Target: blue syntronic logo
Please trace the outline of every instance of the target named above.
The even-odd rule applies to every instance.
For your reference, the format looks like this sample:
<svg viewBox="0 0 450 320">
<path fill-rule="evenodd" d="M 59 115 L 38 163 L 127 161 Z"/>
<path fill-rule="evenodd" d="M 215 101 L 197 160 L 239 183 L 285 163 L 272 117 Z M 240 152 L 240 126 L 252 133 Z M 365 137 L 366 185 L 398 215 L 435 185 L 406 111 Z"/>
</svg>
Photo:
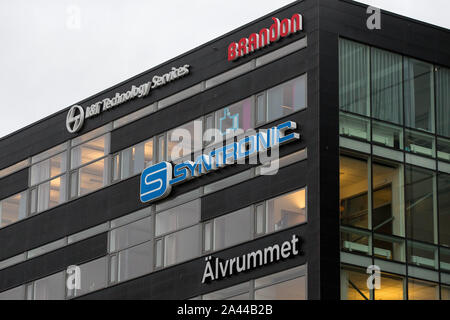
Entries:
<svg viewBox="0 0 450 320">
<path fill-rule="evenodd" d="M 140 198 L 143 203 L 161 199 L 169 195 L 173 186 L 187 181 L 191 179 L 218 169 L 228 165 L 233 164 L 240 160 L 254 156 L 278 145 L 297 140 L 300 138 L 299 133 L 292 132 L 286 135 L 287 130 L 294 130 L 298 127 L 294 121 L 288 121 L 277 126 L 257 133 L 250 136 L 246 136 L 237 142 L 218 147 L 207 154 L 203 154 L 197 157 L 195 161 L 185 161 L 174 166 L 169 162 L 161 162 L 145 169 L 141 175 Z"/>
<path fill-rule="evenodd" d="M 170 193 L 171 189 L 170 181 L 172 176 L 172 164 L 168 162 L 162 162 L 146 168 L 142 173 L 141 176 L 140 198 L 143 203 L 166 197 Z"/>
</svg>

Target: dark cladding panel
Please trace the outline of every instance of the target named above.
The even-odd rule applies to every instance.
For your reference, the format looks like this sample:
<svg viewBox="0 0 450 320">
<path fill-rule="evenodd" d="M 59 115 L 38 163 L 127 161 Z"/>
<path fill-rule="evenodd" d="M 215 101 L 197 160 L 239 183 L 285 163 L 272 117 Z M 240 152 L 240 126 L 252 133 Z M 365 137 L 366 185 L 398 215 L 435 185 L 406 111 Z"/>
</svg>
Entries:
<svg viewBox="0 0 450 320">
<path fill-rule="evenodd" d="M 26 168 L 20 171 L 19 171 L 0 179 L 0 200 L 8 197 L 23 191 L 28 188 L 28 173 L 30 169 Z"/>
<path fill-rule="evenodd" d="M 0 271 L 0 291 L 2 291 L 36 280 L 63 270 L 72 265 L 79 265 L 94 259 L 107 255 L 107 232 L 90 238 L 37 257 L 7 268 Z"/>
</svg>

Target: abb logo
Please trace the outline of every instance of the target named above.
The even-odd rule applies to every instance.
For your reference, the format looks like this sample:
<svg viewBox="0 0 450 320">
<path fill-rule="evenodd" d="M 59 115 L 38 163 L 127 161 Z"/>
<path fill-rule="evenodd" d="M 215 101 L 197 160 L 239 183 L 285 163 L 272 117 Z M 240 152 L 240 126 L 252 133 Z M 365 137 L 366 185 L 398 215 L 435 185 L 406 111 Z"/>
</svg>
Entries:
<svg viewBox="0 0 450 320">
<path fill-rule="evenodd" d="M 274 22 L 270 27 L 261 29 L 259 33 L 253 33 L 247 38 L 243 38 L 236 42 L 231 43 L 228 47 L 228 61 L 232 61 L 249 54 L 255 51 L 263 48 L 285 37 L 303 30 L 303 20 L 301 14 L 295 14 L 289 19 L 284 19 L 280 22 L 279 18 L 271 18 Z"/>
</svg>

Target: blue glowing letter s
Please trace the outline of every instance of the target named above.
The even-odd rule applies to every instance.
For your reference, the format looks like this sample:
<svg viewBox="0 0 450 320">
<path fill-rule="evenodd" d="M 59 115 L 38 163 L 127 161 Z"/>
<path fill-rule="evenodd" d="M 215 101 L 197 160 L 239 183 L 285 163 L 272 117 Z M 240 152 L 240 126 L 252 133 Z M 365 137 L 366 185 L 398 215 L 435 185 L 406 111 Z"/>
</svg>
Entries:
<svg viewBox="0 0 450 320">
<path fill-rule="evenodd" d="M 168 162 L 162 162 L 146 168 L 141 174 L 140 193 L 140 198 L 142 202 L 146 202 L 158 200 L 163 198 L 170 194 L 171 188 L 170 181 L 172 177 L 172 164 Z"/>
</svg>

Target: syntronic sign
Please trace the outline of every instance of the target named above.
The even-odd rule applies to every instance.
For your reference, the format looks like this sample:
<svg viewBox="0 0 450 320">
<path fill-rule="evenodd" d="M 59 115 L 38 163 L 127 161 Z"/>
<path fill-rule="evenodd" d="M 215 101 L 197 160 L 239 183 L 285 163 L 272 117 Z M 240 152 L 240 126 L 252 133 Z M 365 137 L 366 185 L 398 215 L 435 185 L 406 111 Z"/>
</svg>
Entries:
<svg viewBox="0 0 450 320">
<path fill-rule="evenodd" d="M 222 260 L 216 257 L 209 256 L 205 258 L 206 263 L 202 279 L 202 283 L 214 281 L 256 268 L 270 264 L 299 255 L 301 253 L 299 249 L 299 237 L 294 234 L 291 240 L 283 242 L 281 245 L 277 244 L 245 254 L 239 257 L 235 257 L 227 260 Z"/>
<path fill-rule="evenodd" d="M 145 169 L 141 174 L 140 187 L 140 199 L 144 203 L 161 199 L 169 195 L 173 186 L 177 185 L 199 176 L 209 173 L 222 167 L 236 163 L 239 160 L 255 156 L 273 147 L 299 139 L 300 135 L 294 132 L 288 133 L 285 131 L 297 129 L 297 124 L 292 121 L 288 121 L 277 126 L 257 133 L 253 135 L 244 137 L 240 141 L 231 143 L 213 150 L 209 153 L 198 156 L 195 161 L 185 161 L 174 166 L 169 162 L 161 162 Z"/>
<path fill-rule="evenodd" d="M 156 75 L 151 79 L 153 80 L 137 86 L 132 85 L 130 89 L 123 93 L 116 93 L 113 97 L 104 99 L 89 106 L 84 110 L 81 106 L 77 105 L 72 106 L 69 111 L 66 118 L 66 128 L 71 133 L 77 133 L 82 127 L 85 119 L 91 118 L 97 116 L 103 112 L 111 109 L 136 98 L 141 98 L 147 96 L 150 92 L 150 91 L 163 86 L 190 73 L 190 65 L 185 65 L 177 68 L 173 67 L 171 71 L 161 76 Z"/>
<path fill-rule="evenodd" d="M 232 61 L 256 51 L 280 40 L 280 39 L 303 30 L 303 20 L 301 14 L 294 14 L 291 19 L 284 19 L 280 22 L 278 18 L 273 17 L 272 20 L 275 22 L 268 28 L 264 28 L 259 31 L 259 33 L 253 33 L 247 38 L 243 38 L 236 42 L 232 42 L 228 47 L 228 61 Z"/>
</svg>

